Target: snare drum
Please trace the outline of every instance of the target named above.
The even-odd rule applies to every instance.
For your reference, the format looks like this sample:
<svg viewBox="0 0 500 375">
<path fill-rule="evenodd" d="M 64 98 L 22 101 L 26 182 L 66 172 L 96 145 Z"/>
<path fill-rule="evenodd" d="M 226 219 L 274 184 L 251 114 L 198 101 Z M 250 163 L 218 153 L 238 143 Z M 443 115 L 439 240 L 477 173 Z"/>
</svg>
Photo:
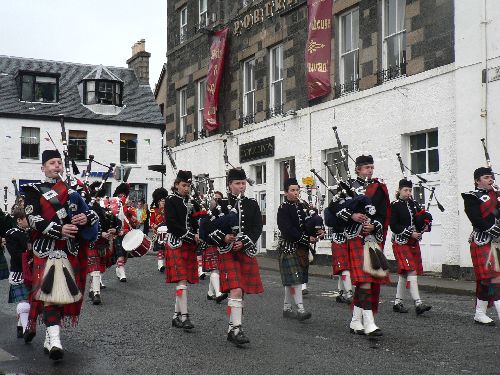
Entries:
<svg viewBox="0 0 500 375">
<path fill-rule="evenodd" d="M 123 237 L 122 246 L 124 250 L 128 253 L 129 258 L 137 257 L 141 257 L 145 255 L 149 251 L 152 246 L 152 243 L 150 238 L 140 230 L 134 229 L 129 232 Z"/>
<path fill-rule="evenodd" d="M 100 200 L 100 206 L 107 210 L 109 210 L 113 215 L 117 216 L 119 213 L 122 205 L 118 197 L 113 197 L 111 198 L 104 198 Z"/>
<path fill-rule="evenodd" d="M 162 245 L 166 243 L 167 235 L 167 227 L 165 226 L 161 226 L 157 228 L 157 242 Z"/>
</svg>

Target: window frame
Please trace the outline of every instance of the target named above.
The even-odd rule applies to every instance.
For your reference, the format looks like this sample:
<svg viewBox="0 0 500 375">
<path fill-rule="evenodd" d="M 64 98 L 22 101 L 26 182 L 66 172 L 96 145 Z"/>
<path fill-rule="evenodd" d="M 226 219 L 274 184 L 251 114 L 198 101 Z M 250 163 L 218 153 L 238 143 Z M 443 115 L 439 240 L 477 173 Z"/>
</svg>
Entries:
<svg viewBox="0 0 500 375">
<path fill-rule="evenodd" d="M 197 129 L 198 135 L 202 135 L 201 134 L 204 128 L 203 126 L 204 124 L 203 114 L 206 89 L 206 81 L 207 81 L 206 77 L 203 78 L 197 81 Z"/>
<path fill-rule="evenodd" d="M 209 22 L 208 17 L 208 0 L 199 0 L 198 2 L 199 16 L 199 21 L 198 19 L 199 26 L 200 28 L 205 27 L 207 26 Z M 203 23 L 203 14 L 205 16 L 205 20 Z M 202 7 L 204 3 L 204 10 Z"/>
<path fill-rule="evenodd" d="M 439 132 L 437 128 L 432 130 L 428 130 L 423 132 L 408 135 L 408 148 L 410 164 L 412 170 L 417 174 L 422 174 L 439 173 L 440 169 L 439 154 Z M 417 167 L 413 165 L 412 158 L 412 154 L 420 153 L 425 151 L 425 172 L 420 172 L 416 171 Z M 425 148 L 422 148 L 414 150 L 411 149 L 411 137 L 422 135 L 425 134 L 426 142 Z M 437 150 L 438 161 L 437 170 L 435 171 L 429 171 L 429 151 L 434 151 L 432 150 Z M 429 134 L 436 133 L 437 139 L 437 145 L 429 147 Z"/>
<path fill-rule="evenodd" d="M 72 129 L 68 131 L 68 154 L 70 158 L 76 161 L 83 161 L 87 160 L 87 140 L 88 132 L 85 130 L 74 130 Z M 84 147 L 83 156 L 83 158 L 79 158 L 78 152 L 73 153 L 71 150 L 76 149 L 80 146 L 80 142 L 82 142 Z M 72 132 L 85 133 L 85 138 L 72 138 L 71 134 Z M 75 145 L 71 145 L 72 141 L 76 141 Z"/>
<path fill-rule="evenodd" d="M 353 82 L 353 91 L 358 91 L 357 83 L 359 76 L 359 6 L 342 13 L 339 17 L 339 72 L 340 84 L 344 86 L 349 83 Z M 348 52 L 343 52 L 344 43 L 344 33 L 343 31 L 347 16 L 350 16 L 351 22 L 351 42 L 350 40 L 352 46 L 354 40 L 353 35 L 353 23 L 352 21 L 354 12 L 357 12 L 358 16 L 358 28 L 357 32 L 358 38 L 356 41 L 356 48 L 351 48 Z M 352 80 L 348 81 L 345 80 L 345 57 L 350 54 L 354 54 L 354 76 Z M 346 92 L 345 87 L 342 89 L 342 93 Z"/>
<path fill-rule="evenodd" d="M 295 157 L 291 157 L 285 158 L 278 161 L 279 175 L 278 187 L 279 195 L 279 200 L 280 204 L 284 202 L 285 195 L 284 190 L 284 186 L 285 178 L 288 178 L 292 177 L 296 177 L 296 168 Z M 290 162 L 290 175 L 286 177 L 285 170 L 285 164 L 286 162 Z"/>
<path fill-rule="evenodd" d="M 266 175 L 267 171 L 267 167 L 266 163 L 262 163 L 251 166 L 253 167 L 253 171 L 255 183 L 255 185 L 265 185 L 267 182 L 267 177 Z M 258 170 L 260 170 L 261 176 L 261 180 L 259 183 L 258 174 Z"/>
<path fill-rule="evenodd" d="M 246 117 L 255 115 L 255 97 L 256 89 L 255 70 L 255 66 L 256 60 L 253 56 L 252 58 L 246 60 L 243 64 L 243 116 Z M 249 89 L 247 86 L 247 76 L 250 71 L 252 75 L 251 82 L 253 86 Z M 248 107 L 248 102 L 247 100 L 251 94 L 252 98 L 252 106 L 251 111 Z"/>
<path fill-rule="evenodd" d="M 27 127 L 23 126 L 21 129 L 21 138 L 20 136 L 21 144 L 21 160 L 39 160 L 40 156 L 40 128 L 36 127 Z M 29 156 L 23 156 L 23 145 L 36 145 L 36 156 L 32 155 L 31 154 L 31 149 L 32 148 L 28 147 L 29 153 L 28 151 Z M 24 143 L 23 141 L 25 138 L 30 139 L 36 139 L 35 143 Z M 25 133 L 25 129 L 30 131 L 29 132 L 30 134 L 31 135 L 27 136 L 22 135 Z M 33 130 L 36 130 L 35 133 L 38 132 L 37 136 L 32 134 Z"/>
<path fill-rule="evenodd" d="M 36 103 L 56 104 L 59 103 L 59 99 L 60 92 L 59 87 L 59 83 L 60 73 L 47 73 L 28 71 L 20 71 L 18 76 L 19 84 L 19 99 L 21 102 Z M 46 101 L 36 100 L 36 84 L 37 86 L 36 77 L 43 78 L 54 78 L 56 82 L 54 83 L 55 87 L 55 101 Z M 30 92 L 30 98 L 24 98 L 23 95 L 24 78 L 29 76 L 32 77 Z"/>
<path fill-rule="evenodd" d="M 402 13 L 403 17 L 402 22 L 403 26 L 401 30 L 398 30 L 399 24 L 398 20 L 399 16 L 399 6 L 401 2 L 405 4 L 404 7 L 406 7 L 406 3 L 405 0 L 394 0 L 396 4 L 396 32 L 386 35 L 386 20 L 388 19 L 387 8 L 387 4 L 392 0 L 383 0 L 382 5 L 382 66 L 384 70 L 389 69 L 388 60 L 388 40 L 397 37 L 398 39 L 398 48 L 399 64 L 395 66 L 399 67 L 406 62 L 406 36 L 405 19 L 405 15 L 406 11 Z M 405 41 L 405 45 L 403 47 L 401 38 Z"/>
<path fill-rule="evenodd" d="M 185 137 L 187 128 L 187 89 L 188 88 L 184 87 L 178 90 L 179 94 L 179 139 Z"/>
<path fill-rule="evenodd" d="M 281 109 L 284 103 L 283 96 L 283 85 L 284 81 L 283 74 L 283 58 L 284 46 L 282 43 L 270 48 L 270 64 L 269 68 L 270 72 L 270 84 L 269 109 L 273 109 L 273 113 L 276 113 L 276 109 Z M 277 54 L 273 51 L 279 51 L 278 68 L 280 74 L 279 78 L 274 77 L 274 73 L 275 57 L 272 57 Z M 281 89 L 280 102 L 278 106 L 276 104 L 275 92 L 275 87 L 278 83 L 281 85 Z"/>
<path fill-rule="evenodd" d="M 83 103 L 86 105 L 93 105 L 97 104 L 106 105 L 112 105 L 120 107 L 124 106 L 123 105 L 123 83 L 121 82 L 110 80 L 99 80 L 101 79 L 94 80 L 85 80 L 83 87 Z M 101 83 L 108 84 L 112 84 L 111 98 L 111 103 L 104 103 L 99 101 L 100 99 L 98 94 L 101 92 L 99 89 Z M 89 102 L 88 93 L 94 93 L 93 97 L 95 102 Z M 94 90 L 89 90 L 88 85 L 91 81 L 94 85 Z M 116 89 L 119 88 L 119 90 Z M 103 92 L 106 93 L 106 91 Z"/>
<path fill-rule="evenodd" d="M 137 164 L 138 156 L 138 146 L 137 148 L 138 140 L 138 135 L 133 133 L 120 133 L 120 163 L 123 164 Z M 130 161 L 129 158 L 129 152 L 134 149 L 134 153 L 135 161 Z M 127 152 L 127 159 L 122 159 L 122 149 L 125 149 Z M 124 137 L 126 136 L 134 136 L 132 137 Z M 132 138 L 130 139 L 124 139 L 126 138 Z M 131 145 L 133 144 L 134 146 Z"/>
<path fill-rule="evenodd" d="M 188 17 L 187 6 L 185 6 L 180 9 L 179 10 L 179 41 L 181 44 L 185 42 L 187 38 L 187 29 Z M 183 23 L 183 19 L 184 17 L 184 21 Z"/>
</svg>

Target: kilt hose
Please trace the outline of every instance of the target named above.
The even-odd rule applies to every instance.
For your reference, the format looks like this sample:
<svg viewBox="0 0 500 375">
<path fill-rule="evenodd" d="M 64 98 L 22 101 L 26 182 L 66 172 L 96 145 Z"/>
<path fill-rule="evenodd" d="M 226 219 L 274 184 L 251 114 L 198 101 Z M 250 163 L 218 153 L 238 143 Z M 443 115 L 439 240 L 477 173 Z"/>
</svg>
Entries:
<svg viewBox="0 0 500 375">
<path fill-rule="evenodd" d="M 398 274 L 404 274 L 410 271 L 416 271 L 417 275 L 423 275 L 423 270 L 421 253 L 419 244 L 416 240 L 414 243 L 402 244 L 398 244 L 395 242 L 392 243 L 393 252 L 398 266 Z"/>
<path fill-rule="evenodd" d="M 166 283 L 176 283 L 183 280 L 187 280 L 191 284 L 195 284 L 199 283 L 196 255 L 195 253 L 196 245 L 184 242 L 180 247 L 173 249 L 167 243 L 165 251 Z"/>
<path fill-rule="evenodd" d="M 336 275 L 340 274 L 343 271 L 350 269 L 349 264 L 349 257 L 347 241 L 341 244 L 338 244 L 334 242 L 331 243 L 332 257 L 332 266 L 333 274 Z"/>
<path fill-rule="evenodd" d="M 295 253 L 286 253 L 282 251 L 279 252 L 279 269 L 283 286 L 289 286 L 306 283 L 308 282 L 308 276 L 309 262 L 307 258 L 309 249 L 299 248 Z"/>
<path fill-rule="evenodd" d="M 233 289 L 241 288 L 245 294 L 256 294 L 263 293 L 264 289 L 261 281 L 259 268 L 257 260 L 255 257 L 251 257 L 240 251 L 230 251 L 219 255 L 219 268 L 220 274 L 221 292 L 226 293 Z"/>
<path fill-rule="evenodd" d="M 204 272 L 207 272 L 218 269 L 219 254 L 218 250 L 216 246 L 211 246 L 203 250 L 202 255 L 202 268 Z"/>
<path fill-rule="evenodd" d="M 44 312 L 44 302 L 34 299 L 34 297 L 40 288 L 47 258 L 40 258 L 34 255 L 33 266 L 33 283 L 30 295 L 30 309 L 27 329 L 35 330 L 37 318 Z M 83 241 L 80 246 L 79 253 L 75 256 L 68 253 L 67 257 L 73 269 L 75 277 L 75 282 L 83 296 L 85 292 L 87 269 L 88 241 Z M 81 309 L 83 297 L 77 302 L 61 306 L 61 323 L 69 323 L 74 326 L 77 325 Z"/>
<path fill-rule="evenodd" d="M 363 271 L 364 255 L 364 246 L 363 239 L 359 237 L 357 237 L 348 240 L 347 243 L 349 258 L 350 271 L 351 277 L 353 284 L 369 283 L 380 284 L 387 284 L 390 282 L 389 275 L 385 277 L 381 278 L 377 278 Z"/>
<path fill-rule="evenodd" d="M 496 270 L 494 261 L 493 254 L 491 254 L 491 243 L 486 244 L 481 246 L 476 244 L 473 241 L 470 245 L 470 249 L 472 261 L 476 278 L 477 281 L 481 280 L 490 279 L 500 276 L 500 270 Z M 488 259 L 489 255 L 491 257 Z"/>
</svg>

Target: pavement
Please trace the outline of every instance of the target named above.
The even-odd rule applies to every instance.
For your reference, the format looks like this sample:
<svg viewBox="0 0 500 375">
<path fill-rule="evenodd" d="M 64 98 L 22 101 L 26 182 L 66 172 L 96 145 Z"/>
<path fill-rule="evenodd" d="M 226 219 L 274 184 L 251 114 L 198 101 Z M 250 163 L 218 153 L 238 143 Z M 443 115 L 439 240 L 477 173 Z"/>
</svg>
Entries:
<svg viewBox="0 0 500 375">
<path fill-rule="evenodd" d="M 476 283 L 471 281 L 449 279 L 441 278 L 438 273 L 433 274 L 426 274 L 417 277 L 420 290 L 458 295 L 471 296 L 475 295 L 476 287 Z M 332 276 L 332 270 L 331 266 L 319 265 L 315 265 L 314 262 L 309 267 L 309 275 L 312 276 L 324 278 L 336 278 L 336 276 Z M 263 269 L 279 272 L 278 260 L 270 256 L 262 254 L 258 256 L 260 268 Z M 390 277 L 391 281 L 391 285 L 396 286 L 398 281 L 398 274 L 391 273 Z"/>
</svg>

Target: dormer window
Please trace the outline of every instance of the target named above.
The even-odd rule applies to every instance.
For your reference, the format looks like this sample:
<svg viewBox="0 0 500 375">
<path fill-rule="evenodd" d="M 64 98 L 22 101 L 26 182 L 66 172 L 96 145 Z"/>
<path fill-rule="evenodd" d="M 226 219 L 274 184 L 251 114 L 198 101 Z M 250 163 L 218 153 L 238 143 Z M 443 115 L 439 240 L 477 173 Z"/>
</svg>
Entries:
<svg viewBox="0 0 500 375">
<path fill-rule="evenodd" d="M 95 80 L 89 80 L 85 81 L 84 90 L 85 90 L 84 95 L 85 104 L 89 105 L 94 104 L 100 104 L 109 105 L 122 106 L 122 89 L 123 83 L 115 81 Z"/>
<path fill-rule="evenodd" d="M 22 72 L 19 74 L 20 88 L 20 101 L 34 102 L 53 103 L 58 102 L 59 91 L 58 84 L 59 79 L 58 75 L 46 75 L 42 73 L 28 72 Z"/>
</svg>

